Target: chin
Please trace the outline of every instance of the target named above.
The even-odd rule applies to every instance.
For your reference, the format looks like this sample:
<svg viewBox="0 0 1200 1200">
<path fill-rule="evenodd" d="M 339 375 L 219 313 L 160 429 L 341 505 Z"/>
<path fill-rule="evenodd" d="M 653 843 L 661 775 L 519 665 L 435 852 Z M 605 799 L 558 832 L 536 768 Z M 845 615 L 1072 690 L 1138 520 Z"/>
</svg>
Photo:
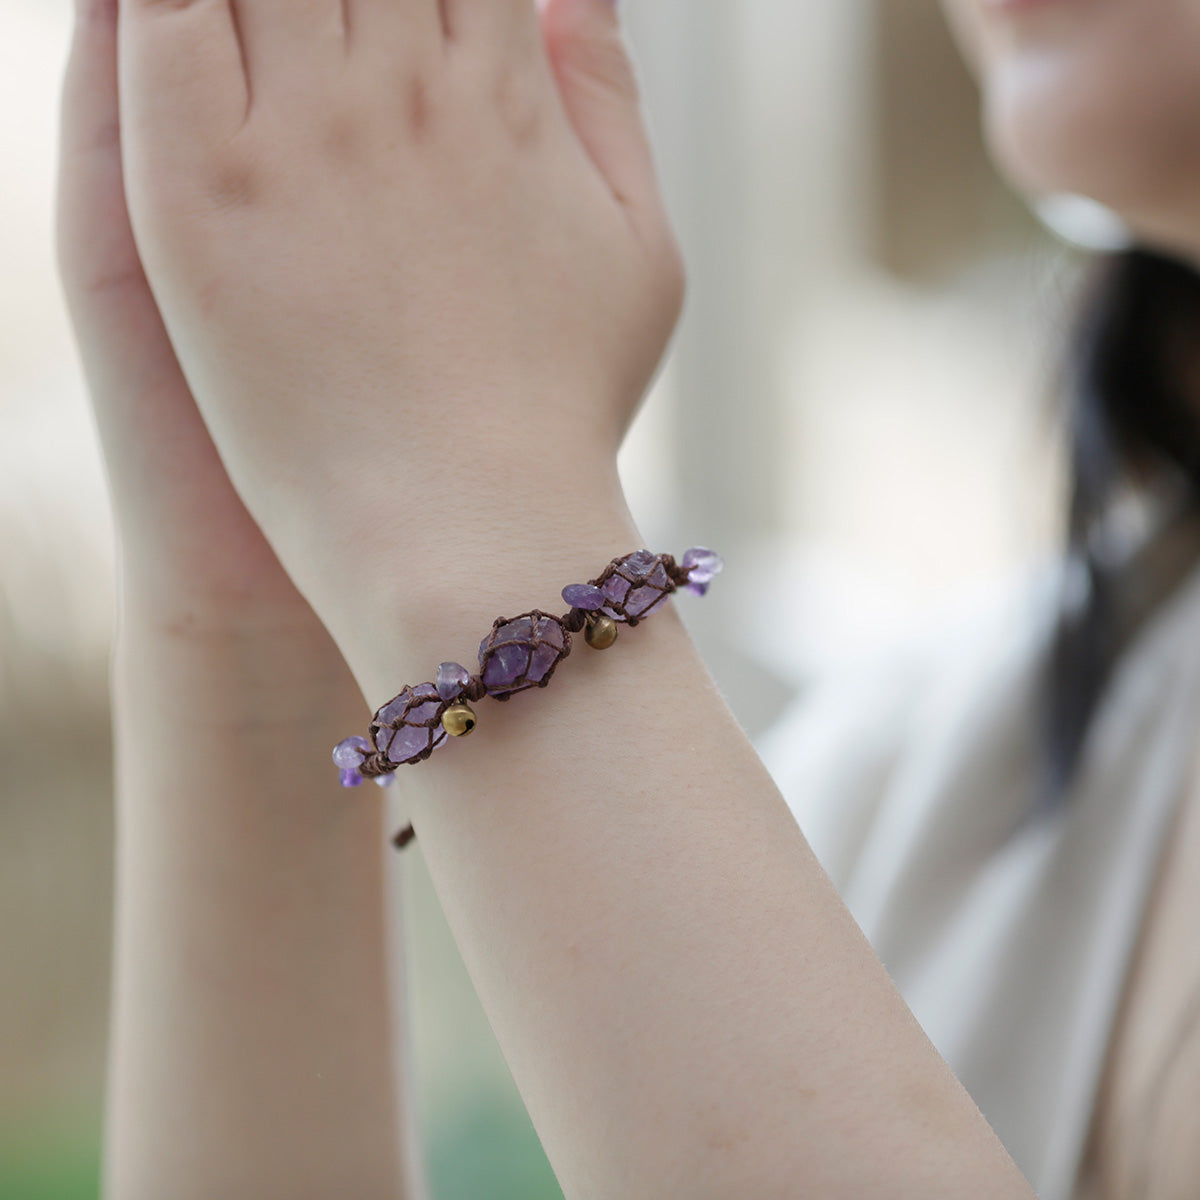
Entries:
<svg viewBox="0 0 1200 1200">
<path fill-rule="evenodd" d="M 1200 248 L 1200 83 L 1197 75 L 1168 73 L 1153 80 L 1138 77 L 1136 60 L 1103 72 L 1066 70 L 1051 57 L 1028 56 L 1006 68 L 990 72 L 985 85 L 985 127 L 992 154 L 1000 170 L 1017 190 L 1032 198 L 1061 193 L 1081 194 L 1117 212 L 1137 236 L 1169 248 Z"/>
</svg>

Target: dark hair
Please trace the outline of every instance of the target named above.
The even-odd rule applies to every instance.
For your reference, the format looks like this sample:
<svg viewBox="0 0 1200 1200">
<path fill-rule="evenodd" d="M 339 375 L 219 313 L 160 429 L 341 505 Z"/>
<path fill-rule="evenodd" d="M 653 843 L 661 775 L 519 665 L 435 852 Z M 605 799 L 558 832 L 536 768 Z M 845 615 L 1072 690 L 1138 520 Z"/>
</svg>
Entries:
<svg viewBox="0 0 1200 1200">
<path fill-rule="evenodd" d="M 1125 645 L 1200 556 L 1193 516 L 1200 494 L 1200 274 L 1178 260 L 1141 248 L 1102 258 L 1073 337 L 1068 367 L 1069 433 L 1072 475 L 1068 522 L 1068 585 L 1052 651 L 1047 689 L 1047 804 L 1061 798 L 1075 773 L 1091 722 L 1115 663 Z M 1166 554 L 1155 555 L 1153 569 L 1137 553 L 1130 561 L 1113 554 L 1112 517 L 1123 497 L 1144 496 L 1165 479 L 1174 487 L 1188 534 Z"/>
</svg>

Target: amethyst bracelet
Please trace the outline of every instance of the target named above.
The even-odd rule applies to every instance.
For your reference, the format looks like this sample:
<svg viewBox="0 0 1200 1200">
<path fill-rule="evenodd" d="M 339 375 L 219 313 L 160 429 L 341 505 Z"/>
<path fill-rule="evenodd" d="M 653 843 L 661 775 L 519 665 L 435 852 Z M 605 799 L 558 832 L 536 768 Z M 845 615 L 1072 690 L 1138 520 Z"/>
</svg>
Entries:
<svg viewBox="0 0 1200 1200">
<path fill-rule="evenodd" d="M 334 747 L 333 756 L 343 787 L 357 787 L 370 777 L 383 787 L 393 782 L 396 766 L 423 761 L 448 739 L 469 734 L 478 721 L 470 703 L 488 696 L 501 702 L 530 687 L 546 687 L 559 663 L 571 653 L 572 633 L 583 631 L 588 645 L 601 650 L 616 642 L 619 622 L 633 626 L 660 608 L 679 586 L 701 596 L 725 565 L 719 555 L 704 547 L 693 547 L 678 564 L 671 555 L 656 555 L 645 549 L 612 560 L 595 580 L 566 586 L 560 594 L 571 610 L 559 617 L 533 610 L 514 618 L 497 618 L 479 648 L 479 673 L 473 676 L 458 662 L 441 663 L 435 681 L 407 687 L 374 714 L 368 737 L 351 736 Z M 397 834 L 392 843 L 400 850 L 416 836 L 411 824 Z"/>
</svg>

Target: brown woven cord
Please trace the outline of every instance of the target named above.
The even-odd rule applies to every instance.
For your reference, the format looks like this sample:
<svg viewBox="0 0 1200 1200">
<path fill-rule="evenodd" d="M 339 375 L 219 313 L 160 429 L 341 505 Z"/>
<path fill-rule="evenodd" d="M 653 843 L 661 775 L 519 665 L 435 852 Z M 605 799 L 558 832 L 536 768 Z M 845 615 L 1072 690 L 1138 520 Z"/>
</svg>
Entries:
<svg viewBox="0 0 1200 1200">
<path fill-rule="evenodd" d="M 389 747 L 396 731 L 405 728 L 426 728 L 433 731 L 427 747 L 397 764 L 377 749 L 365 757 L 358 770 L 364 779 L 392 774 L 398 766 L 424 761 L 450 734 L 437 735 L 445 709 L 464 701 L 476 702 L 488 696 L 496 701 L 507 701 L 520 691 L 547 686 L 558 666 L 572 651 L 572 636 L 586 628 L 589 611 L 573 607 L 560 617 L 534 609 L 513 618 L 497 617 L 480 651 L 480 672 L 472 675 L 457 696 L 451 701 L 442 701 L 432 683 L 405 686 L 400 693 L 377 711 L 370 727 L 370 740 L 377 748 L 381 734 L 387 739 L 385 745 Z M 533 638 L 518 643 L 529 650 L 525 671 L 506 690 L 498 694 L 489 693 L 482 679 L 493 651 L 511 641 L 499 638 L 500 629 L 524 618 L 531 618 Z M 619 574 L 638 589 L 660 586 L 663 595 L 670 594 L 688 582 L 690 570 L 679 565 L 671 554 L 654 556 L 665 569 L 667 580 L 665 585 L 649 584 L 649 576 L 657 569 L 657 565 L 643 578 L 635 579 L 621 570 L 622 564 L 637 551 L 612 559 L 598 577 L 587 582 L 590 586 L 601 588 L 614 575 Z M 549 644 L 557 651 L 557 657 L 539 681 L 527 681 L 536 649 Z M 604 606 L 620 614 L 614 620 L 634 628 L 644 617 L 626 615 L 623 601 L 607 601 Z M 544 621 L 554 622 L 561 631 L 563 644 L 561 650 L 542 636 Z M 394 836 L 391 843 L 401 850 L 417 836 L 410 823 Z M 400 718 L 385 722 L 379 720 L 379 713 L 401 700 L 405 706 Z M 411 708 L 422 708 L 437 701 L 433 715 L 419 721 L 406 720 Z M 424 689 L 434 688 L 432 697 L 424 693 Z"/>
</svg>

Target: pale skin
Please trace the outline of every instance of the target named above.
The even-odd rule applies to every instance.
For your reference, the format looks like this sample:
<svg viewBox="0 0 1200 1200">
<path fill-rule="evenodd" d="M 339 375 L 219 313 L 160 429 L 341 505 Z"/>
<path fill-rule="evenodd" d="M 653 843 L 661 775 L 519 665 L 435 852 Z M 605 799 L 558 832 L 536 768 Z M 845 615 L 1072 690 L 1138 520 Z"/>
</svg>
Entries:
<svg viewBox="0 0 1200 1200">
<path fill-rule="evenodd" d="M 416 1159 L 396 1135 L 410 1121 L 411 1095 L 402 1055 L 394 1072 L 384 944 L 380 842 L 386 833 L 378 807 L 336 804 L 303 762 L 302 746 L 331 744 L 361 720 L 362 694 L 326 631 L 292 584 L 229 484 L 176 361 L 140 265 L 125 211 L 117 136 L 115 3 L 82 3 L 64 91 L 60 216 L 62 274 L 100 428 L 121 536 L 122 606 L 113 669 L 118 804 L 117 942 L 106 1134 L 106 1196 L 336 1194 L 338 1187 L 365 1197 L 422 1196 Z M 180 741 L 173 725 L 185 710 L 202 717 Z"/>
<path fill-rule="evenodd" d="M 122 612 L 115 662 L 119 812 L 116 978 L 105 1184 L 107 1197 L 421 1197 L 425 1192 L 411 1134 L 412 1095 L 388 1009 L 378 796 L 339 792 L 326 751 L 406 683 L 428 679 L 440 659 L 466 661 L 496 614 L 561 609 L 557 591 L 644 543 L 621 494 L 615 456 L 681 311 L 683 268 L 662 206 L 613 9 L 599 0 L 421 0 L 122 0 L 119 40 L 115 0 L 84 0 L 65 95 L 61 221 L 63 275 L 100 424 L 121 533 Z M 580 647 L 545 691 L 479 705 L 481 724 L 468 740 L 400 774 L 415 826 L 449 923 L 566 1197 L 1030 1197 L 1028 1185 L 917 1023 L 831 885 L 670 605 L 603 653 Z"/>
</svg>

